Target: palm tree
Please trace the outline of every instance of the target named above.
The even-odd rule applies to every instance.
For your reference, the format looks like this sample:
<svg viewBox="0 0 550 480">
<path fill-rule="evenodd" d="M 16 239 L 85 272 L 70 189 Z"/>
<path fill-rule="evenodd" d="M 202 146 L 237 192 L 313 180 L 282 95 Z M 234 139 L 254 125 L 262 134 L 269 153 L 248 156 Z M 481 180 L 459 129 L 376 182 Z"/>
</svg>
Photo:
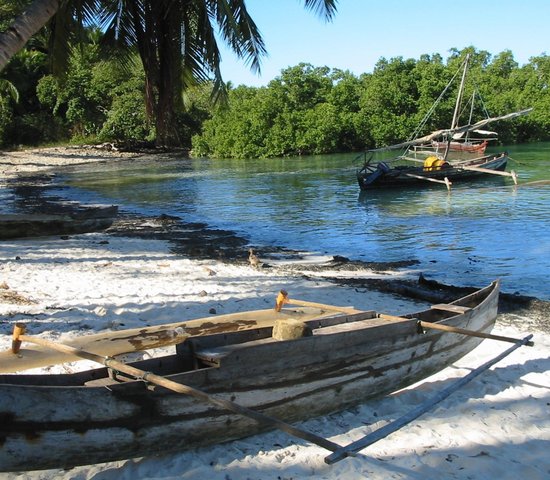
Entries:
<svg viewBox="0 0 550 480">
<path fill-rule="evenodd" d="M 55 17 L 57 44 L 63 44 L 69 29 L 66 25 L 76 19 L 81 23 L 95 21 L 100 25 L 111 44 L 130 50 L 137 48 L 146 74 L 145 104 L 148 116 L 156 122 L 157 145 L 171 147 L 179 145 L 177 113 L 182 111 L 182 91 L 193 84 L 213 81 L 214 98 L 224 94 L 224 84 L 219 67 L 221 59 L 216 37 L 216 32 L 252 70 L 259 72 L 261 59 L 266 53 L 265 45 L 258 29 L 246 9 L 245 0 L 125 0 L 86 0 L 72 1 L 34 0 L 24 15 L 18 17 L 9 30 L 0 35 L 0 71 L 14 52 L 25 44 L 18 41 L 15 46 L 14 36 L 28 40 L 37 30 L 37 26 L 46 24 L 56 10 L 64 10 Z M 329 20 L 335 15 L 337 0 L 304 0 L 304 6 Z"/>
<path fill-rule="evenodd" d="M 24 47 L 31 37 L 44 27 L 49 20 L 56 14 L 60 6 L 60 0 L 34 0 L 22 14 L 18 15 L 8 29 L 0 33 L 0 71 L 4 69 L 12 56 Z"/>
<path fill-rule="evenodd" d="M 104 1 L 100 15 L 100 23 L 107 37 L 118 48 L 137 49 L 144 67 L 146 78 L 145 102 L 148 117 L 155 120 L 157 145 L 170 147 L 182 145 L 179 137 L 178 112 L 183 111 L 182 91 L 195 84 L 213 81 L 215 97 L 224 94 L 224 86 L 219 68 L 220 56 L 216 39 L 216 26 L 225 42 L 257 72 L 260 67 L 260 59 L 266 52 L 260 33 L 247 11 L 243 0 L 159 0 L 155 2 L 140 0 L 127 0 L 125 9 L 119 9 L 119 1 Z"/>
</svg>

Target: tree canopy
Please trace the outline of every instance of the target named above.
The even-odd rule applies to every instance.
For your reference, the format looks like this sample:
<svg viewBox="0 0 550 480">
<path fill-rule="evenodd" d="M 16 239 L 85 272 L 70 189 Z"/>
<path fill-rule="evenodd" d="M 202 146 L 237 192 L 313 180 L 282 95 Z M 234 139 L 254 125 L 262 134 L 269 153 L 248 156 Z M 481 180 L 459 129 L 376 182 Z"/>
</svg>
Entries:
<svg viewBox="0 0 550 480">
<path fill-rule="evenodd" d="M 509 50 L 493 56 L 487 52 L 470 47 L 461 51 L 453 50 L 445 63 L 440 55 L 422 55 L 419 60 L 401 58 L 379 59 L 373 72 L 356 76 L 348 72 L 304 64 L 286 69 L 265 87 L 255 88 L 241 86 L 229 91 L 229 107 L 215 109 L 210 119 L 204 122 L 202 133 L 193 137 L 193 150 L 196 155 L 223 157 L 262 157 L 339 152 L 378 147 L 401 142 L 410 137 L 457 70 L 468 52 L 472 57 L 466 97 L 475 89 L 484 102 L 473 113 L 477 121 L 489 115 L 496 116 L 533 107 L 532 114 L 496 125 L 501 143 L 509 143 L 550 139 L 549 76 L 550 57 L 545 55 L 531 59 L 529 63 L 520 67 Z M 456 90 L 447 92 L 425 126 L 425 133 L 450 126 L 454 109 Z"/>
<path fill-rule="evenodd" d="M 0 145 L 26 145 L 60 141 L 106 141 L 192 148 L 195 155 L 242 158 L 352 151 L 400 142 L 410 137 L 467 54 L 473 55 L 469 76 L 490 115 L 498 115 L 534 106 L 531 115 L 497 125 L 500 141 L 507 143 L 550 139 L 550 60 L 546 54 L 534 58 L 520 67 L 509 50 L 494 55 L 471 47 L 463 50 L 452 49 L 447 59 L 438 54 L 422 55 L 419 59 L 381 58 L 372 72 L 354 76 L 351 72 L 303 63 L 284 70 L 265 87 L 225 86 L 219 74 L 219 55 L 214 30 L 219 27 L 223 37 L 251 67 L 258 67 L 265 48 L 250 16 L 238 8 L 243 1 L 194 0 L 182 2 L 131 0 L 118 9 L 118 1 L 6 0 L 0 8 L 0 30 L 9 30 L 23 7 L 45 3 L 57 5 L 57 12 L 0 73 Z M 424 128 L 433 130 L 450 125 L 454 103 L 453 95 L 446 95 Z M 304 6 L 329 19 L 335 14 L 335 0 L 304 0 Z M 170 28 L 163 20 L 171 11 L 161 9 L 185 2 Z M 161 42 L 174 36 L 164 29 L 173 28 L 178 40 L 164 47 Z M 215 104 L 213 100 L 226 90 L 228 104 Z"/>
<path fill-rule="evenodd" d="M 212 81 L 214 98 L 224 94 L 225 88 L 219 67 L 221 59 L 218 44 L 219 39 L 225 43 L 254 70 L 259 71 L 262 56 L 267 53 L 259 30 L 247 10 L 244 0 L 128 0 L 124 2 L 117 0 L 43 0 L 23 1 L 7 0 L 9 14 L 18 13 L 6 29 L 0 32 L 0 71 L 8 61 L 42 26 L 48 25 L 52 64 L 55 73 L 67 65 L 65 53 L 70 51 L 71 42 L 81 41 L 83 31 L 92 24 L 104 31 L 103 40 L 115 53 L 140 57 L 145 75 L 144 98 L 147 118 L 156 126 L 154 134 L 157 145 L 171 147 L 182 146 L 181 130 L 185 128 L 181 98 L 183 91 L 197 84 Z M 304 0 L 304 7 L 330 20 L 336 11 L 336 0 Z M 26 8 L 20 12 L 14 6 Z"/>
</svg>

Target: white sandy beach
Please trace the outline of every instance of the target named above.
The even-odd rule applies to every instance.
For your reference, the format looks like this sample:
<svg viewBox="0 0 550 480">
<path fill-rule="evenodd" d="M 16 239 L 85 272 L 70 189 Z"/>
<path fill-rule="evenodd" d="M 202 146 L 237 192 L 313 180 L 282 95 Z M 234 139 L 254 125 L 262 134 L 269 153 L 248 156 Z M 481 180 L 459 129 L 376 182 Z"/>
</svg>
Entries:
<svg viewBox="0 0 550 480">
<path fill-rule="evenodd" d="M 515 478 L 544 479 L 550 475 L 548 448 L 550 444 L 550 342 L 546 333 L 533 331 L 536 346 L 521 348 L 404 429 L 369 447 L 360 455 L 329 467 L 324 462 L 325 450 L 276 432 L 209 448 L 160 457 L 137 459 L 58 471 L 4 474 L 1 478 L 91 478 L 98 479 L 117 478 L 253 479 L 448 478 L 471 479 Z M 296 298 L 353 306 L 363 309 L 377 309 L 390 313 L 401 313 L 419 306 L 387 295 L 335 286 L 320 279 L 314 281 L 280 276 L 273 272 L 209 261 L 194 261 L 171 254 L 166 243 L 159 241 L 127 239 L 101 233 L 74 236 L 65 241 L 57 238 L 8 241 L 2 243 L 0 257 L 0 282 L 30 302 L 16 303 L 6 299 L 0 304 L 1 332 L 0 348 L 7 349 L 11 343 L 10 333 L 14 321 L 26 322 L 31 333 L 61 341 L 79 335 L 107 329 L 130 328 L 207 316 L 211 308 L 223 313 L 270 307 L 280 287 L 285 288 Z M 353 410 L 306 422 L 303 427 L 345 445 L 406 412 L 448 384 L 453 377 L 462 376 L 510 345 L 486 340 L 480 347 L 455 365 L 415 387 Z M 530 319 L 505 316 L 496 333 L 519 337 L 527 333 Z M 71 371 L 86 367 L 86 361 L 39 370 L 44 372 Z"/>
<path fill-rule="evenodd" d="M 420 418 L 359 454 L 329 467 L 323 460 L 329 452 L 280 432 L 273 432 L 226 444 L 198 450 L 60 470 L 0 474 L 0 479 L 206 479 L 210 480 L 383 479 L 550 479 L 550 338 L 546 332 L 533 329 L 536 324 L 531 318 L 508 314 L 499 316 L 495 333 L 520 338 L 533 332 L 535 347 L 521 347 Z M 272 307 L 278 291 L 283 287 L 294 298 L 398 314 L 419 309 L 421 304 L 377 292 L 334 285 L 321 278 L 310 280 L 275 269 L 255 269 L 249 266 L 192 260 L 171 253 L 167 242 L 116 237 L 101 232 L 61 238 L 51 237 L 0 242 L 0 349 L 10 349 L 12 324 L 25 321 L 30 333 L 58 341 L 99 331 L 161 324 L 208 316 L 213 308 L 218 314 Z M 476 350 L 449 368 L 410 388 L 351 410 L 302 423 L 302 427 L 345 445 L 404 414 L 452 382 L 511 346 L 487 339 Z M 36 372 L 75 371 L 92 365 L 84 361 L 32 371 Z M 14 166 L 0 165 L 3 175 L 14 174 Z M 35 169 L 31 162 L 16 169 Z M 373 273 L 366 270 L 354 273 L 365 277 Z"/>
</svg>

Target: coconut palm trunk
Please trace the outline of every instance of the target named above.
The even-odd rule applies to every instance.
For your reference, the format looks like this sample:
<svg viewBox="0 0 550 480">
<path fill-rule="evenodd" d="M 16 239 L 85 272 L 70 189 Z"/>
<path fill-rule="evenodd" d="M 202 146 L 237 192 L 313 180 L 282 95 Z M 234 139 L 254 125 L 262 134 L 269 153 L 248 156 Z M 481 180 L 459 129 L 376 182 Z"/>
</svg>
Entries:
<svg viewBox="0 0 550 480">
<path fill-rule="evenodd" d="M 30 38 L 44 26 L 55 14 L 59 8 L 60 4 L 60 0 L 34 0 L 23 13 L 19 15 L 5 32 L 0 33 L 0 71 L 3 70 L 13 55 L 23 48 Z"/>
<path fill-rule="evenodd" d="M 145 100 L 147 115 L 156 125 L 157 145 L 167 147 L 180 146 L 182 141 L 178 126 L 178 114 L 183 111 L 181 94 L 184 89 L 195 83 L 212 82 L 215 95 L 225 89 L 220 70 L 221 58 L 217 43 L 216 30 L 222 40 L 255 71 L 259 72 L 261 57 L 267 53 L 260 33 L 246 9 L 245 0 L 126 0 L 122 2 L 115 0 L 69 0 L 65 5 L 67 10 L 73 17 L 62 15 L 58 20 L 65 28 L 75 19 L 83 26 L 83 19 L 89 22 L 99 19 L 120 48 L 133 48 L 137 46 L 143 65 L 146 77 Z M 0 33 L 0 71 L 5 67 L 11 57 L 26 45 L 27 41 L 53 17 L 60 8 L 61 0 L 34 0 L 4 33 Z M 304 6 L 330 21 L 335 12 L 337 0 L 304 0 Z M 65 44 L 69 41 L 67 37 L 59 41 Z"/>
<path fill-rule="evenodd" d="M 183 112 L 182 89 L 182 27 L 181 10 L 174 6 L 174 2 L 162 1 L 158 4 L 161 10 L 159 18 L 164 20 L 158 22 L 156 34 L 157 34 L 159 77 L 158 87 L 157 110 L 155 118 L 156 122 L 156 145 L 162 147 L 173 147 L 182 146 L 182 142 L 177 112 Z"/>
</svg>

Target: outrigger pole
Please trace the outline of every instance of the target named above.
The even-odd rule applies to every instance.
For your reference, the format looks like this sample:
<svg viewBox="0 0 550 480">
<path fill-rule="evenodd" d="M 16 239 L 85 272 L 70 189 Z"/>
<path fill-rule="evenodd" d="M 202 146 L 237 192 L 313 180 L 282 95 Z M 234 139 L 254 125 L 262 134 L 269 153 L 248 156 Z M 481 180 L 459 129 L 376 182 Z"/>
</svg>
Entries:
<svg viewBox="0 0 550 480">
<path fill-rule="evenodd" d="M 533 335 L 528 335 L 511 347 L 494 358 L 474 370 L 464 377 L 453 383 L 411 411 L 394 421 L 372 432 L 361 439 L 341 448 L 325 458 L 326 464 L 332 464 L 349 456 L 352 456 L 360 451 L 403 427 L 431 409 L 436 404 L 447 398 L 453 393 L 492 366 L 507 356 L 520 347 L 529 344 Z"/>
</svg>

